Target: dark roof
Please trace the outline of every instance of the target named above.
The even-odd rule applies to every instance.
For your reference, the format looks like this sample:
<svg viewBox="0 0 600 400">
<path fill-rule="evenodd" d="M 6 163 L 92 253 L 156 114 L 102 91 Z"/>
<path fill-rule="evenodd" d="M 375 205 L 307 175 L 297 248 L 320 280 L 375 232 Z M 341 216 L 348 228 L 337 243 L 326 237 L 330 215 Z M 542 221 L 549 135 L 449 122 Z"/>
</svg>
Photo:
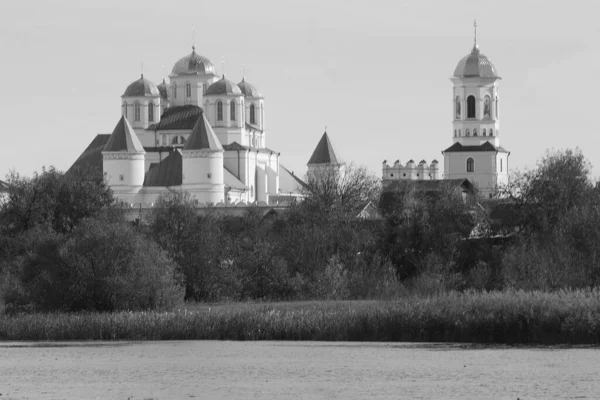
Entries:
<svg viewBox="0 0 600 400">
<path fill-rule="evenodd" d="M 0 181 L 0 191 L 4 191 L 8 190 L 9 187 L 7 183 L 1 180 Z"/>
<path fill-rule="evenodd" d="M 155 163 L 151 164 L 149 170 L 146 172 L 143 186 L 160 186 L 165 187 L 174 186 L 178 186 L 182 184 L 182 156 L 180 150 L 175 150 L 159 163 Z"/>
<path fill-rule="evenodd" d="M 144 149 L 139 140 L 135 132 L 128 121 L 123 115 L 115 127 L 103 151 L 113 152 L 145 153 Z"/>
<path fill-rule="evenodd" d="M 160 95 L 158 89 L 155 84 L 148 80 L 144 78 L 142 73 L 140 78 L 129 85 L 126 89 L 122 97 L 156 97 Z"/>
<path fill-rule="evenodd" d="M 262 94 L 256 89 L 256 87 L 249 83 L 243 78 L 241 82 L 237 84 L 242 93 L 245 97 L 256 98 L 263 98 Z"/>
<path fill-rule="evenodd" d="M 186 143 L 183 150 L 197 150 L 206 149 L 214 151 L 223 151 L 221 144 L 205 116 L 202 113 L 198 118 Z"/>
<path fill-rule="evenodd" d="M 263 132 L 263 130 L 262 130 L 256 126 L 246 122 L 245 125 L 246 129 L 254 130 L 256 131 Z"/>
<path fill-rule="evenodd" d="M 69 169 L 66 174 L 76 169 L 89 169 L 96 170 L 102 173 L 103 169 L 103 163 L 102 152 L 111 136 L 110 134 L 98 134 Z"/>
<path fill-rule="evenodd" d="M 159 123 L 155 126 L 155 130 L 188 130 L 193 128 L 202 112 L 200 107 L 193 105 L 184 105 L 186 106 L 169 107 L 163 114 Z"/>
<path fill-rule="evenodd" d="M 402 192 L 407 188 L 412 187 L 416 190 L 425 194 L 426 198 L 435 199 L 437 195 L 444 188 L 456 189 L 460 188 L 464 191 L 473 193 L 473 186 L 469 179 L 457 179 L 435 180 L 401 180 L 388 183 L 383 189 L 379 201 L 379 209 L 386 211 L 391 210 L 393 205 L 400 201 Z"/>
<path fill-rule="evenodd" d="M 316 164 L 337 164 L 338 162 L 337 157 L 336 157 L 331 143 L 328 137 L 327 132 L 325 132 L 320 140 L 313 153 L 307 165 Z"/>
<path fill-rule="evenodd" d="M 204 96 L 219 95 L 226 95 L 241 96 L 242 92 L 240 88 L 233 82 L 225 78 L 225 75 L 223 75 L 222 79 L 219 80 L 210 85 L 204 94 Z"/>
<path fill-rule="evenodd" d="M 488 151 L 509 152 L 500 146 L 496 147 L 488 141 L 486 142 L 480 145 L 464 146 L 458 142 L 455 143 L 447 149 L 443 151 L 443 153 L 450 152 L 475 152 Z"/>
</svg>

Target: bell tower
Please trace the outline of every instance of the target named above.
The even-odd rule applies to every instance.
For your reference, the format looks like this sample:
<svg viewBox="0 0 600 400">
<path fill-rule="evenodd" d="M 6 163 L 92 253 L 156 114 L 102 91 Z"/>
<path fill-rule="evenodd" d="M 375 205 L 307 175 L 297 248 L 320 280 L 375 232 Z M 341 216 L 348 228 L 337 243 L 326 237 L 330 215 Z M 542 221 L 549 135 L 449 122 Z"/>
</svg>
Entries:
<svg viewBox="0 0 600 400">
<path fill-rule="evenodd" d="M 481 53 L 477 41 L 477 25 L 475 20 L 474 25 L 474 42 L 472 50 L 458 62 L 453 75 L 450 79 L 453 84 L 452 100 L 453 120 L 453 145 L 444 151 L 445 168 L 444 179 L 467 178 L 478 187 L 480 193 L 486 197 L 493 197 L 499 185 L 508 181 L 508 157 L 510 153 L 500 146 L 499 97 L 499 84 L 500 78 L 494 65 L 491 60 Z"/>
</svg>

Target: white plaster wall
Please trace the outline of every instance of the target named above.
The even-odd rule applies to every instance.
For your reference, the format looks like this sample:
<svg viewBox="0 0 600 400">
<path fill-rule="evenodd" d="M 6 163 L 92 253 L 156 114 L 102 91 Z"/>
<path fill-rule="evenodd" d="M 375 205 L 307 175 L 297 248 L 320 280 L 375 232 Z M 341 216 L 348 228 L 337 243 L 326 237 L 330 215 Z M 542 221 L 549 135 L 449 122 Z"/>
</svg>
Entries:
<svg viewBox="0 0 600 400">
<path fill-rule="evenodd" d="M 483 78 L 459 78 L 453 77 L 451 79 L 454 85 L 453 89 L 452 104 L 453 131 L 452 135 L 454 142 L 464 142 L 461 138 L 466 136 L 466 130 L 468 129 L 472 137 L 474 128 L 480 137 L 482 135 L 482 131 L 485 127 L 487 133 L 492 128 L 495 137 L 500 136 L 500 132 L 499 117 L 496 113 L 496 99 L 499 99 L 498 84 L 497 79 Z M 476 102 L 476 118 L 472 119 L 467 119 L 467 98 L 471 95 L 475 96 Z M 484 101 L 486 95 L 490 97 L 490 118 L 484 118 Z M 460 119 L 456 119 L 455 107 L 457 95 L 460 99 L 461 109 Z M 454 131 L 457 131 L 457 137 L 454 136 Z M 461 135 L 458 135 L 459 130 Z"/>
<path fill-rule="evenodd" d="M 134 129 L 146 129 L 151 124 L 158 123 L 162 112 L 160 98 L 160 96 L 146 97 L 131 97 L 122 97 L 121 102 L 121 114 L 125 115 L 124 103 L 127 103 L 127 118 Z M 148 119 L 149 116 L 148 111 L 148 106 L 151 101 L 154 105 L 154 119 L 151 123 Z M 135 104 L 137 101 L 140 105 L 140 121 L 135 120 Z"/>
<path fill-rule="evenodd" d="M 176 106 L 191 105 L 202 106 L 204 98 L 203 94 L 204 90 L 203 86 L 206 81 L 208 87 L 218 79 L 212 74 L 207 75 L 174 76 L 170 76 L 170 85 L 168 95 L 171 106 Z M 191 97 L 186 97 L 186 83 L 191 84 Z M 173 97 L 173 85 L 177 85 L 177 97 Z"/>
<path fill-rule="evenodd" d="M 103 171 L 107 180 L 108 184 L 113 190 L 117 187 L 142 187 L 145 173 L 145 159 L 144 154 L 130 154 L 123 152 L 103 152 Z M 123 157 L 129 157 L 126 159 L 114 159 L 110 157 L 116 155 Z"/>
<path fill-rule="evenodd" d="M 200 153 L 203 155 L 194 155 L 201 152 L 192 150 L 183 150 L 183 160 L 182 164 L 183 168 L 183 185 L 193 185 L 197 184 L 212 185 L 223 185 L 223 152 L 210 152 L 208 151 Z"/>
<path fill-rule="evenodd" d="M 494 191 L 497 184 L 498 175 L 496 162 L 497 160 L 497 152 L 451 152 L 444 155 L 445 170 L 444 179 L 451 179 L 466 178 L 477 186 L 481 194 L 485 196 Z M 473 158 L 474 162 L 474 172 L 467 172 L 466 165 L 468 158 Z"/>
</svg>

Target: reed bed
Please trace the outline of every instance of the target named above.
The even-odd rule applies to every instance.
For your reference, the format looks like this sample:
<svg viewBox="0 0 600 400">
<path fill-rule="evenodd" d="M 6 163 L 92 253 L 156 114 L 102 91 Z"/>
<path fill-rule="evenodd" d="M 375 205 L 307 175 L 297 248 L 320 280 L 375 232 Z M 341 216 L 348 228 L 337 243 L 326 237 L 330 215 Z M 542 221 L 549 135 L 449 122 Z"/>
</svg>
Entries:
<svg viewBox="0 0 600 400">
<path fill-rule="evenodd" d="M 411 297 L 390 301 L 308 302 L 207 305 L 194 305 L 168 312 L 79 313 L 75 314 L 60 313 L 9 315 L 0 316 L 0 339 L 15 341 L 127 340 L 290 340 L 357 341 L 455 342 L 520 344 L 600 344 L 600 289 L 589 290 L 546 292 L 529 292 L 521 291 L 446 293 L 428 297 Z"/>
</svg>

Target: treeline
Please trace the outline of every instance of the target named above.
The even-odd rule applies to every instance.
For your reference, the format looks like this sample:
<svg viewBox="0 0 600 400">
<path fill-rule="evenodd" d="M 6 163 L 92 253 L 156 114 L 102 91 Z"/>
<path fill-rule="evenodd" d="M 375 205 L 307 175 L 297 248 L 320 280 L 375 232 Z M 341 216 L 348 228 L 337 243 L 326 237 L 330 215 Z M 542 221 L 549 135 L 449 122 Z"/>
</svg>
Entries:
<svg viewBox="0 0 600 400">
<path fill-rule="evenodd" d="M 590 180 L 590 166 L 579 150 L 547 153 L 535 169 L 514 175 L 509 186 L 501 188 L 501 200 L 482 202 L 472 195 L 465 198 L 452 187 L 441 185 L 434 191 L 421 190 L 409 182 L 394 187 L 394 201 L 380 220 L 364 220 L 356 217 L 367 202 L 378 203 L 382 189 L 379 180 L 365 169 L 350 165 L 341 170 L 324 170 L 308 179 L 306 198 L 283 211 L 266 213 L 251 206 L 243 217 L 225 216 L 214 210 L 198 215 L 193 197 L 184 192 L 172 192 L 161 197 L 143 221 L 125 222 L 123 208 L 117 203 L 100 175 L 86 170 L 65 175 L 51 168 L 26 179 L 14 173 L 7 179 L 11 189 L 0 208 L 0 295 L 7 311 L 82 310 L 110 311 L 144 309 L 167 309 L 182 301 L 212 301 L 393 298 L 409 294 L 437 294 L 449 291 L 522 289 L 541 290 L 597 287 L 600 282 L 598 247 L 600 243 L 599 188 Z"/>
</svg>

